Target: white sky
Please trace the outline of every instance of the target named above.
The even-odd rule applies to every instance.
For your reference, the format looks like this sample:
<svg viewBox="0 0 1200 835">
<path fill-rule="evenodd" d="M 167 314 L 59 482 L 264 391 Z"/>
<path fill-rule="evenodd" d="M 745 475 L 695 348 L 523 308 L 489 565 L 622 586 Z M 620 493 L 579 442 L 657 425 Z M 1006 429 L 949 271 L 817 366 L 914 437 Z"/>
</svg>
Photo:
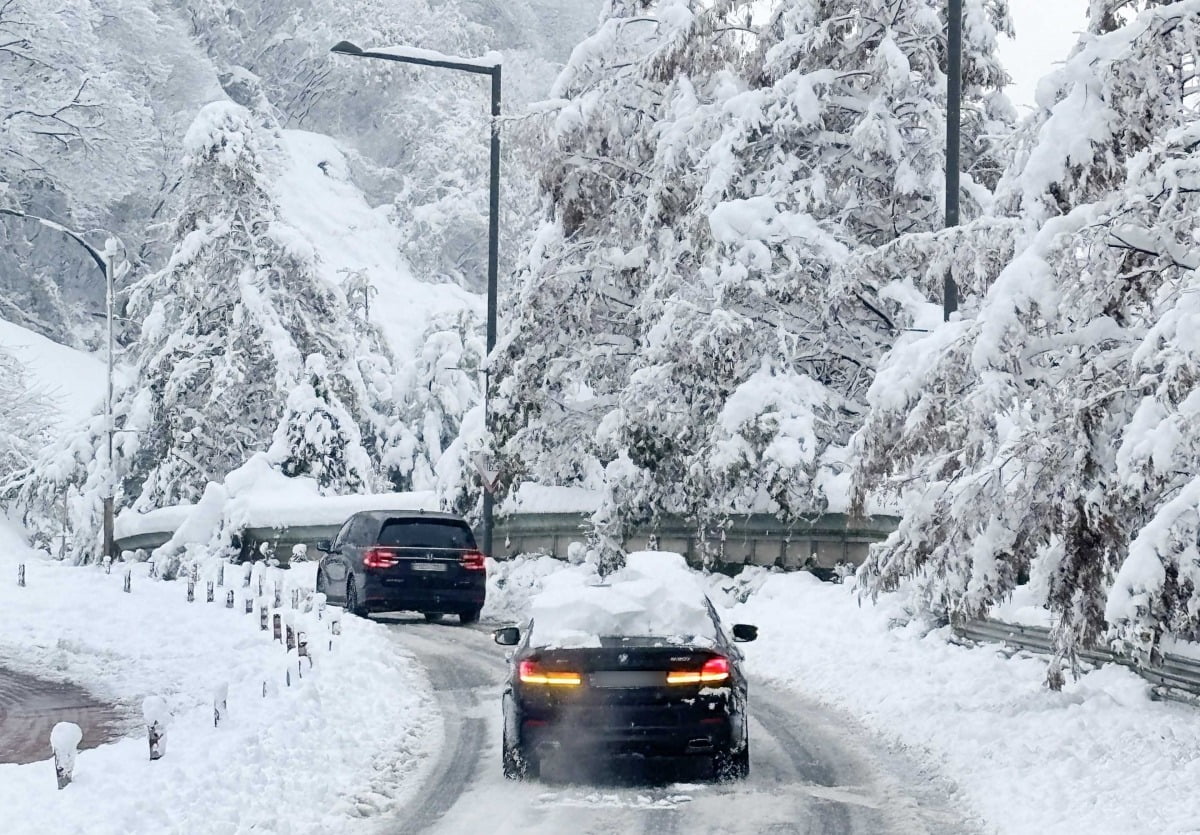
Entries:
<svg viewBox="0 0 1200 835">
<path fill-rule="evenodd" d="M 1085 28 L 1087 0 L 1009 0 L 1016 36 L 1014 41 L 1002 40 L 1000 56 L 1013 80 L 1013 84 L 1007 90 L 1008 95 L 1020 114 L 1033 105 L 1037 82 L 1067 56 L 1079 33 Z"/>
</svg>

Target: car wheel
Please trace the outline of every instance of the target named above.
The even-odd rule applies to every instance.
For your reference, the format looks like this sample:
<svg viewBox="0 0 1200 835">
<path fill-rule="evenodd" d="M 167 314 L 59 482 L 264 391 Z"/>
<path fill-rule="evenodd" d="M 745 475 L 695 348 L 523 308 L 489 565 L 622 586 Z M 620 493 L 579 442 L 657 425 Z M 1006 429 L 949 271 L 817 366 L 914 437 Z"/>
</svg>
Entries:
<svg viewBox="0 0 1200 835">
<path fill-rule="evenodd" d="M 460 624 L 469 624 L 477 622 L 479 619 L 481 610 L 478 608 L 463 610 L 459 612 Z"/>
<path fill-rule="evenodd" d="M 345 609 L 348 613 L 362 617 L 367 617 L 366 611 L 359 600 L 355 579 L 352 573 L 347 580 L 345 599 Z"/>
<path fill-rule="evenodd" d="M 518 744 L 510 744 L 506 735 L 503 746 L 503 773 L 505 778 L 515 780 L 533 779 L 538 776 L 539 766 L 536 760 Z"/>
<path fill-rule="evenodd" d="M 749 775 L 750 765 L 750 749 L 748 738 L 743 747 L 736 751 L 725 751 L 718 754 L 714 757 L 714 774 L 717 780 L 725 781 L 746 779 Z"/>
<path fill-rule="evenodd" d="M 425 621 L 432 623 L 436 622 L 440 622 L 443 616 L 441 613 L 422 612 Z"/>
</svg>

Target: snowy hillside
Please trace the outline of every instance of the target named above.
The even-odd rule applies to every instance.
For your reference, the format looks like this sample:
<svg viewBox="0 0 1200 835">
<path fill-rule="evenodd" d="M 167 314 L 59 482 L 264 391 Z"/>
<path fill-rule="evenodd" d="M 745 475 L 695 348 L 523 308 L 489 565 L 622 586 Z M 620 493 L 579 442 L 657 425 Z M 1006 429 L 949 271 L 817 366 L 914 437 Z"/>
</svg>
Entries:
<svg viewBox="0 0 1200 835">
<path fill-rule="evenodd" d="M 79 423 L 102 407 L 105 394 L 106 376 L 106 363 L 103 354 L 95 355 L 68 347 L 12 323 L 0 319 L 0 351 L 7 352 L 26 367 L 31 387 L 43 393 L 55 407 L 56 414 L 53 422 L 59 435 L 72 432 Z"/>
</svg>

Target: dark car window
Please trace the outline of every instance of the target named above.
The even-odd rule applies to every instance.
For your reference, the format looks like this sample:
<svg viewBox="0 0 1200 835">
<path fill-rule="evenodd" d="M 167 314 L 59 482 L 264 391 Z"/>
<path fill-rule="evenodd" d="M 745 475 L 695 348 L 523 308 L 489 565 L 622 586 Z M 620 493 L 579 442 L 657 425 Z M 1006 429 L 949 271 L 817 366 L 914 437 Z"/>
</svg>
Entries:
<svg viewBox="0 0 1200 835">
<path fill-rule="evenodd" d="M 389 519 L 384 522 L 379 534 L 378 545 L 397 547 L 464 548 L 475 549 L 475 542 L 470 528 L 461 522 L 453 520 Z"/>
<path fill-rule="evenodd" d="M 350 519 L 345 522 L 336 535 L 333 541 L 332 546 L 333 550 L 340 550 L 343 545 L 346 544 L 348 533 L 354 520 Z"/>
</svg>

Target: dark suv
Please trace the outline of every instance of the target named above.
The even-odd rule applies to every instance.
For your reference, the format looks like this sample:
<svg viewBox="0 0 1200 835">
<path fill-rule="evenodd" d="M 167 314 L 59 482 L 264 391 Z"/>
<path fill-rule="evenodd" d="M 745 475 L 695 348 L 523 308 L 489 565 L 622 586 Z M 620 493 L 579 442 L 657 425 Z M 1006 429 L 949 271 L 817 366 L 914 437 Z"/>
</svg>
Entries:
<svg viewBox="0 0 1200 835">
<path fill-rule="evenodd" d="M 476 621 L 485 602 L 486 586 L 485 555 L 478 550 L 469 524 L 459 516 L 443 513 L 413 511 L 363 511 L 350 517 L 332 542 L 319 542 L 317 548 L 325 553 L 318 565 L 316 591 L 325 593 L 329 602 L 343 606 L 351 613 L 364 616 L 372 612 L 404 610 L 419 611 L 432 620 L 446 614 L 457 614 L 463 624 Z"/>
</svg>

